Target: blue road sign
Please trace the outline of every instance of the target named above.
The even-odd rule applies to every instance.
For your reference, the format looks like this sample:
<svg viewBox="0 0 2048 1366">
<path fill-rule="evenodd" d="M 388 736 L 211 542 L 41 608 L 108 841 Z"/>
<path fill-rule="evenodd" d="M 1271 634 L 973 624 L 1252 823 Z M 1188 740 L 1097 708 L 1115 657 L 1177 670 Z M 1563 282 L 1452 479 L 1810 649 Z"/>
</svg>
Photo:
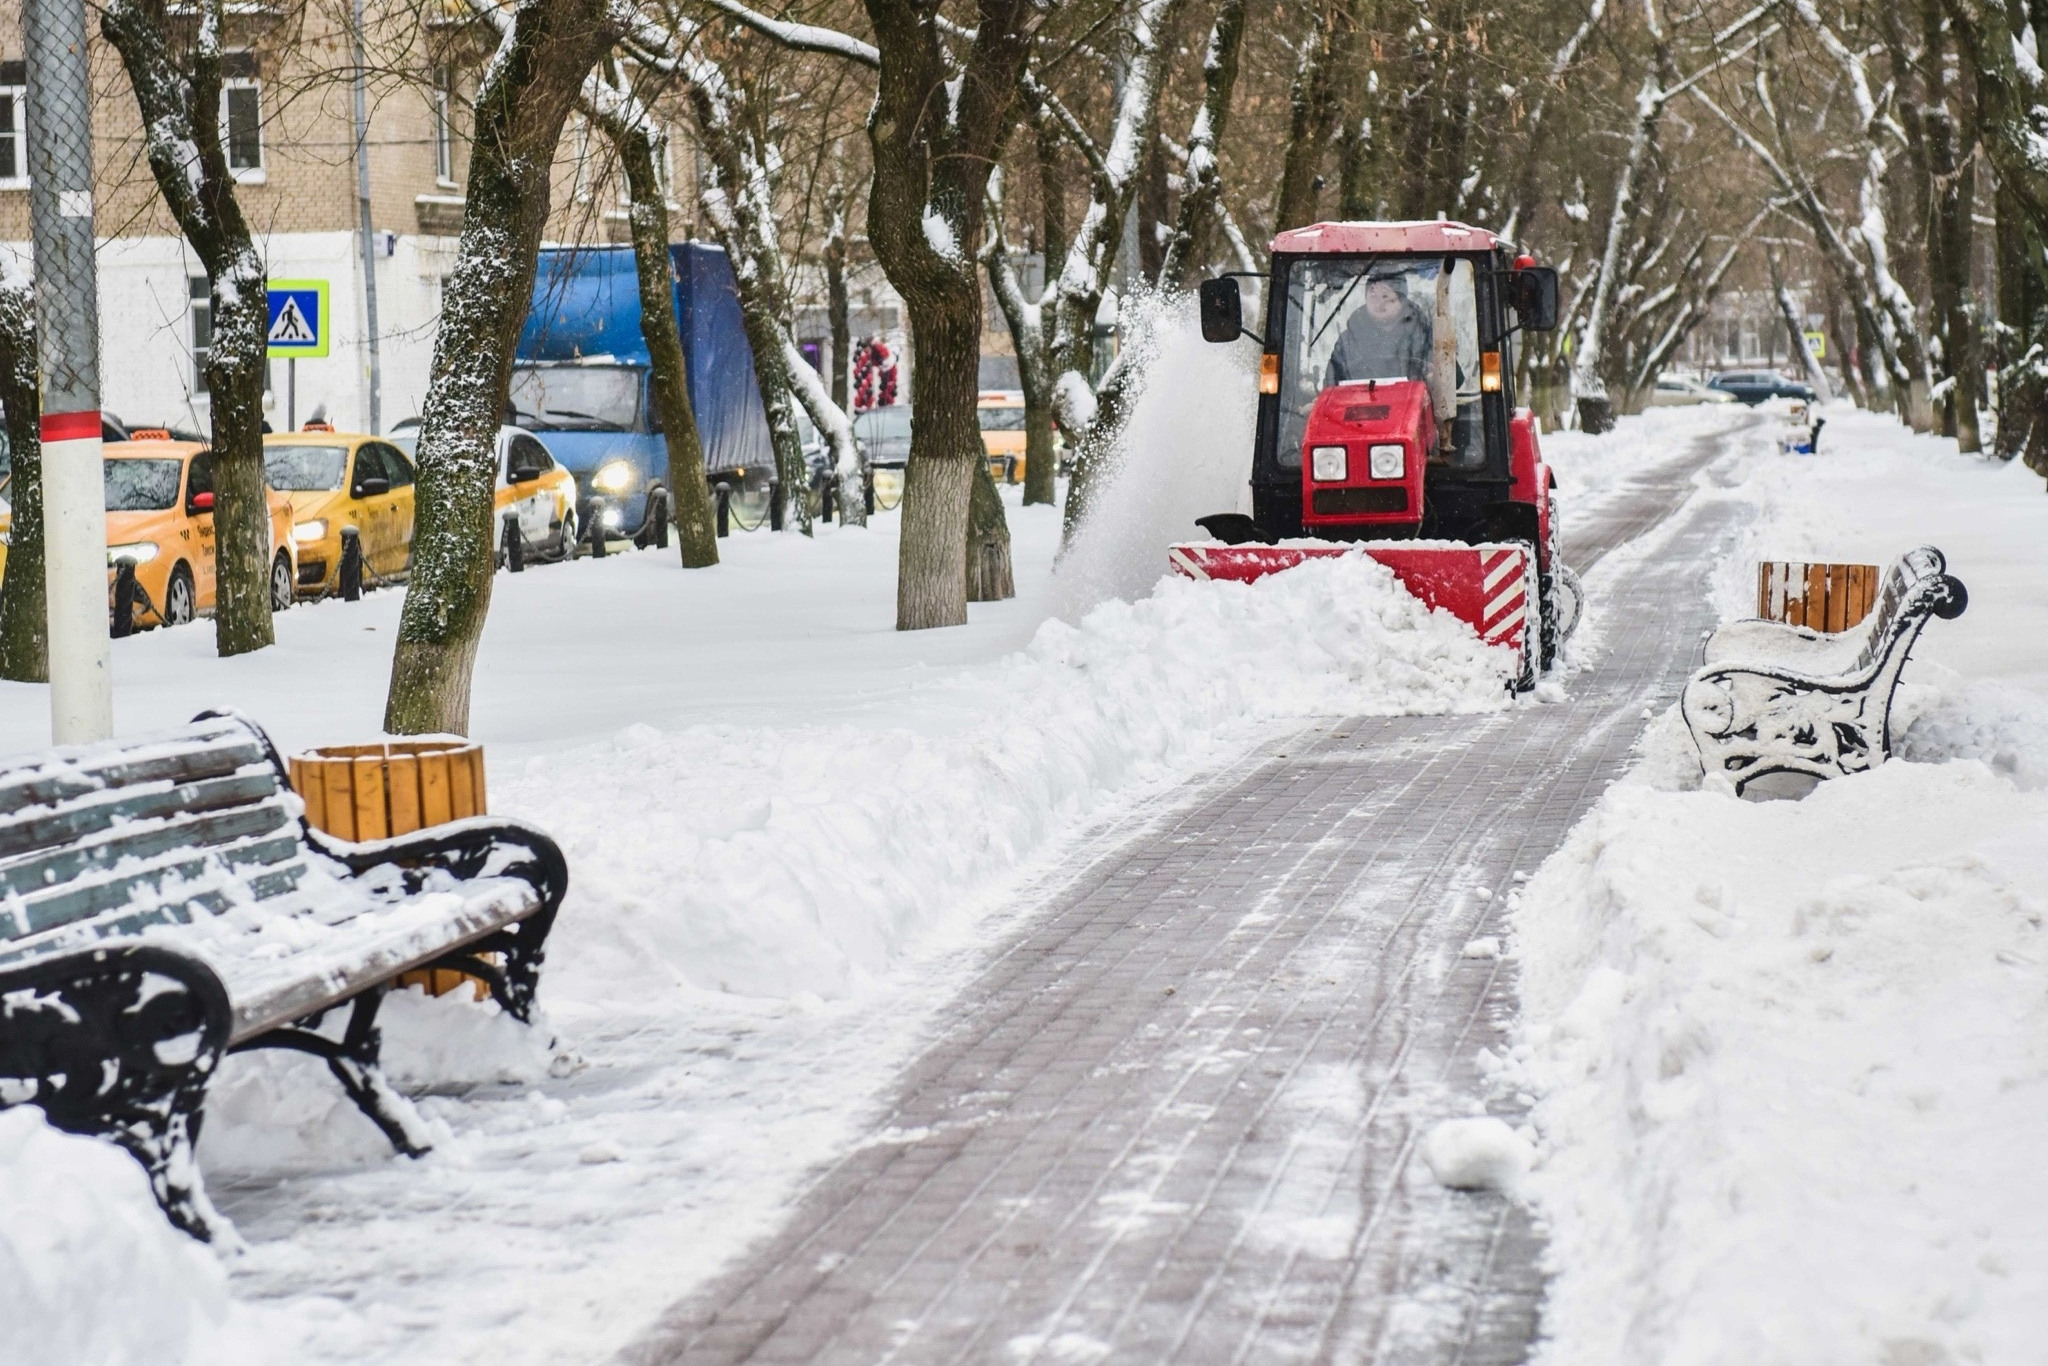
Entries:
<svg viewBox="0 0 2048 1366">
<path fill-rule="evenodd" d="M 324 280 L 269 280 L 268 285 L 268 308 L 267 349 L 271 358 L 324 358 L 329 355 L 330 337 L 329 281 Z"/>
</svg>

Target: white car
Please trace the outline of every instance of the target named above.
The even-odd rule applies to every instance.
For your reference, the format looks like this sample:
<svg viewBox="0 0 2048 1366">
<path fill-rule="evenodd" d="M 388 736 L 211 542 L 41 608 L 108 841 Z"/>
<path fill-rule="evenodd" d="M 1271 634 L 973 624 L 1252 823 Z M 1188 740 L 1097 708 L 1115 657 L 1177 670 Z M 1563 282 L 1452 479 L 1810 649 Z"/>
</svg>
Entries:
<svg viewBox="0 0 2048 1366">
<path fill-rule="evenodd" d="M 512 512 L 518 517 L 525 553 L 537 559 L 573 559 L 580 535 L 576 517 L 576 486 L 572 475 L 556 461 L 540 438 L 521 427 L 500 426 L 497 444 L 495 499 L 497 516 Z M 405 419 L 385 438 L 415 460 L 420 431 L 416 419 Z"/>
<path fill-rule="evenodd" d="M 1698 380 L 1677 375 L 1665 374 L 1658 377 L 1650 401 L 1651 406 L 1680 406 L 1700 404 L 1728 404 L 1736 401 L 1734 394 L 1713 388 Z"/>
</svg>

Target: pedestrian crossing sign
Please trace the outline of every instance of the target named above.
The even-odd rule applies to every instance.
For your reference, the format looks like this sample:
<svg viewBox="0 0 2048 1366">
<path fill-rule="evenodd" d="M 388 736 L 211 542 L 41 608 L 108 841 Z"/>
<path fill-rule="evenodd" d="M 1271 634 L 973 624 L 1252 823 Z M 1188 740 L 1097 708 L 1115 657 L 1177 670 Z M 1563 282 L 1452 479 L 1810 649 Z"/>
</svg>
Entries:
<svg viewBox="0 0 2048 1366">
<path fill-rule="evenodd" d="M 329 355 L 330 334 L 329 285 L 328 280 L 268 280 L 267 353 L 272 358 L 321 358 Z"/>
</svg>

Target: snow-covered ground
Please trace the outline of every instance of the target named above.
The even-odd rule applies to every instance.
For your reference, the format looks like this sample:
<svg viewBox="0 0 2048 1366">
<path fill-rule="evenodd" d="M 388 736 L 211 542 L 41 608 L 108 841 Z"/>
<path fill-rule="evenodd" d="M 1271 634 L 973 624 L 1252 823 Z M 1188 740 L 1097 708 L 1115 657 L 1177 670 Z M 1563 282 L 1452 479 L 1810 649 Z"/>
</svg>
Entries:
<svg viewBox="0 0 2048 1366">
<path fill-rule="evenodd" d="M 1176 787 L 1302 718 L 1338 711 L 1440 711 L 1503 706 L 1490 661 L 1468 633 L 1425 616 L 1369 561 L 1331 562 L 1256 586 L 1155 584 L 1161 547 L 1196 513 L 1235 506 L 1243 476 L 1245 376 L 1226 351 L 1166 337 L 1188 388 L 1144 397 L 1119 491 L 1055 577 L 1056 515 L 1012 507 L 1019 598 L 975 607 L 965 629 L 893 632 L 894 519 L 817 538 L 735 536 L 718 571 L 685 573 L 651 552 L 500 577 L 478 671 L 475 729 L 490 751 L 492 808 L 535 820 L 563 841 L 575 878 L 542 982 L 547 1029 L 528 1033 L 471 1002 L 398 997 L 388 1012 L 388 1059 L 440 1135 L 427 1159 L 396 1159 L 310 1060 L 239 1057 L 214 1091 L 201 1158 L 247 1248 L 217 1258 L 165 1229 L 125 1156 L 45 1129 L 29 1111 L 0 1114 L 0 1360 L 564 1363 L 600 1360 L 776 1223 L 811 1171 L 862 1138 L 878 1099 L 985 946 L 1088 846 L 1141 823 Z M 1906 759 L 1797 803 L 1750 804 L 1695 790 L 1681 727 L 1653 723 L 1637 773 L 1614 789 L 1521 894 L 1509 947 L 1523 970 L 1528 1019 L 1499 1080 L 1537 1095 L 1534 1169 L 1516 1185 L 1549 1221 L 1556 1273 L 1544 1360 L 1549 1363 L 2030 1361 L 2048 1255 L 2048 1197 L 2028 1143 L 2048 1119 L 2041 910 L 2048 902 L 2047 498 L 2026 471 L 1962 458 L 1881 418 L 1835 411 L 1820 458 L 1778 456 L 1762 429 L 1700 489 L 1755 510 L 1712 583 L 1726 616 L 1749 611 L 1756 558 L 1886 559 L 1921 540 L 1941 545 L 1973 594 L 1967 616 L 1931 627 L 1908 674 Z M 117 643 L 117 716 L 129 734 L 224 704 L 247 709 L 289 749 L 376 733 L 398 596 L 293 610 L 271 651 L 219 662 L 204 626 Z M 1596 516 L 1744 412 L 1674 409 L 1627 421 L 1610 437 L 1548 436 L 1569 516 Z M 46 743 L 40 690 L 0 683 L 0 755 Z M 1436 1154 L 1477 1183 L 1523 1150 L 1489 1129 Z M 1599 604 L 1577 649 L 1599 649 Z"/>
<path fill-rule="evenodd" d="M 1902 761 L 1821 787 L 1803 802 L 1756 803 L 1702 790 L 1684 727 L 1670 714 L 1651 726 L 1637 771 L 1610 792 L 1527 887 L 1512 915 L 1526 1013 L 1500 1085 L 1534 1094 L 1538 1163 L 1523 1188 L 1549 1222 L 1554 1273 L 1540 1360 L 1548 1366 L 1630 1366 L 1634 1363 L 2018 1363 L 2038 1361 L 2048 1321 L 2048 1182 L 2034 1151 L 2048 1114 L 2048 593 L 2048 494 L 2026 469 L 1955 455 L 1952 442 L 1910 435 L 1889 419 L 1834 409 L 1818 458 L 1777 455 L 1759 431 L 1749 456 L 1704 496 L 1738 499 L 1756 510 L 1713 578 L 1724 618 L 1755 614 L 1755 562 L 1766 557 L 1885 562 L 1918 543 L 1938 545 L 1971 592 L 1968 614 L 1926 631 L 1901 689 Z"/>
<path fill-rule="evenodd" d="M 1428 614 L 1370 560 L 1333 562 L 1252 587 L 1159 582 L 1167 541 L 1192 529 L 1157 517 L 1156 490 L 1131 479 L 1078 553 L 1117 574 L 1052 576 L 1057 514 L 1011 506 L 1019 598 L 974 608 L 968 628 L 903 635 L 892 630 L 896 518 L 860 531 L 730 538 L 718 570 L 690 573 L 649 552 L 499 576 L 477 671 L 474 729 L 489 751 L 492 810 L 533 819 L 564 844 L 574 884 L 549 945 L 545 1031 L 523 1031 L 486 1005 L 402 995 L 385 1008 L 386 1060 L 438 1132 L 435 1152 L 418 1162 L 396 1158 L 313 1060 L 281 1053 L 232 1058 L 212 1090 L 200 1153 L 211 1189 L 247 1246 L 227 1253 L 229 1299 L 201 1261 L 170 1262 L 156 1297 L 123 1300 L 117 1260 L 45 1256 L 46 1276 L 0 1327 L 1 1358 L 49 1359 L 67 1322 L 96 1301 L 106 1362 L 232 1359 L 508 1363 L 601 1359 L 774 1222 L 810 1172 L 857 1140 L 876 1100 L 992 935 L 1095 829 L 1142 818 L 1145 802 L 1306 716 L 1501 708 L 1507 662 L 1450 619 Z M 205 706 L 238 706 L 270 728 L 284 750 L 376 734 L 399 596 L 287 612 L 274 649 L 222 662 L 204 625 L 116 642 L 117 715 L 124 734 L 176 723 Z M 1233 505 L 1241 481 L 1249 373 L 1230 363 L 1203 373 L 1213 421 L 1201 425 L 1158 395 L 1140 404 L 1133 439 L 1173 449 L 1177 497 L 1195 512 Z M 156 1215 L 137 1181 L 64 1227 L 84 1244 L 124 1241 Z M 18 1143 L 21 1188 L 107 1155 L 42 1129 Z M 0 684 L 0 754 L 45 744 L 42 690 Z M 10 1205 L 0 1209 L 0 1263 L 37 1257 L 32 1243 Z"/>
</svg>

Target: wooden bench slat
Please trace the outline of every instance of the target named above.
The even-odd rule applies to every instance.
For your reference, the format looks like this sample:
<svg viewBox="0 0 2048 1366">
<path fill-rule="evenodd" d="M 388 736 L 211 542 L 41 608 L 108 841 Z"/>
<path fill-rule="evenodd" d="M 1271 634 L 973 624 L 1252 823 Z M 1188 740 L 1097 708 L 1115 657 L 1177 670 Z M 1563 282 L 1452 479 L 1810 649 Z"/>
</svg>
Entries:
<svg viewBox="0 0 2048 1366">
<path fill-rule="evenodd" d="M 61 883 L 39 896 L 11 898 L 6 907 L 23 930 L 10 938 L 40 933 L 100 914 L 120 911 L 139 900 L 172 903 L 183 896 L 179 889 L 164 886 L 175 878 L 193 884 L 191 898 L 211 891 L 222 881 L 246 880 L 233 877 L 236 869 L 283 863 L 301 855 L 302 846 L 295 831 L 283 835 L 220 849 L 188 859 L 161 862 L 137 871 L 99 881 Z"/>
<path fill-rule="evenodd" d="M 38 807 L 48 807 L 86 797 L 98 792 L 158 782 L 183 783 L 228 775 L 245 768 L 267 763 L 261 748 L 245 739 L 241 744 L 214 746 L 184 754 L 157 755 L 127 762 L 108 760 L 98 765 L 53 766 L 24 764 L 12 770 L 0 769 L 0 813 L 8 813 L 4 820 Z"/>
<path fill-rule="evenodd" d="M 0 902 L 14 893 L 28 898 L 56 882 L 68 882 L 96 868 L 104 869 L 127 859 L 152 859 L 179 850 L 208 849 L 269 833 L 293 822 L 283 804 L 273 802 L 199 814 L 191 819 L 170 821 L 138 833 L 117 828 L 108 832 L 112 837 L 29 854 L 0 864 Z"/>
<path fill-rule="evenodd" d="M 0 860 L 30 851 L 79 841 L 113 827 L 116 823 L 161 820 L 259 802 L 277 795 L 281 789 L 277 774 L 267 769 L 249 768 L 228 776 L 175 785 L 151 786 L 140 792 L 129 789 L 112 789 L 95 793 L 92 798 L 49 810 L 46 814 L 0 823 Z"/>
</svg>

